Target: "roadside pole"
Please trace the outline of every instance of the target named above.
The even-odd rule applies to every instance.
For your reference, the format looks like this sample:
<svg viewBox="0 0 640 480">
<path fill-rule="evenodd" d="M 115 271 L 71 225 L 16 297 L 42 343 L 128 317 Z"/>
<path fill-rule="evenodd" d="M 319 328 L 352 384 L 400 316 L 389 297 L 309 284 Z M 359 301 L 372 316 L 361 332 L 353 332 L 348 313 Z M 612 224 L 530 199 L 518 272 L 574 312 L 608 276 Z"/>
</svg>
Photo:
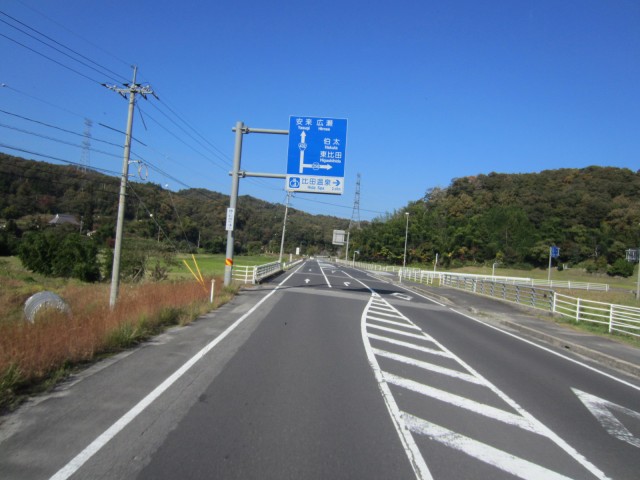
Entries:
<svg viewBox="0 0 640 480">
<path fill-rule="evenodd" d="M 242 121 L 237 121 L 235 129 L 235 145 L 232 175 L 232 181 L 230 203 L 228 212 L 231 212 L 231 217 L 228 221 L 227 228 L 227 235 L 226 256 L 224 278 L 224 285 L 228 287 L 231 283 L 234 253 L 234 237 L 235 217 L 238 195 L 242 146 L 244 130 L 244 125 Z"/>
</svg>

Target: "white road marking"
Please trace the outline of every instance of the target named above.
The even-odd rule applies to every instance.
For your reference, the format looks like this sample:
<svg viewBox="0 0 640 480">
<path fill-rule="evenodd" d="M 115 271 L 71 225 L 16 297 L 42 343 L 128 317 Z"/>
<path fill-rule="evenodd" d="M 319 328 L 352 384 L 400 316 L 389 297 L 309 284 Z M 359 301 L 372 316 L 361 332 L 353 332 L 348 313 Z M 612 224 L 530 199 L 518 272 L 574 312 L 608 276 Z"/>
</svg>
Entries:
<svg viewBox="0 0 640 480">
<path fill-rule="evenodd" d="M 420 394 L 475 413 L 500 421 L 509 425 L 515 426 L 534 433 L 543 434 L 540 430 L 527 419 L 521 416 L 484 404 L 470 400 L 464 397 L 447 392 L 404 378 L 388 373 L 383 371 L 383 379 L 390 384 L 407 389 Z"/>
<path fill-rule="evenodd" d="M 640 413 L 598 397 L 579 390 L 572 387 L 573 391 L 609 434 L 635 447 L 640 448 L 640 439 L 634 436 L 612 412 L 615 411 L 629 416 L 640 421 Z"/>
<path fill-rule="evenodd" d="M 374 321 L 388 324 L 411 329 L 416 330 L 420 330 L 420 328 L 416 326 L 386 319 L 383 319 L 370 316 L 368 319 L 369 321 L 373 320 Z"/>
<path fill-rule="evenodd" d="M 403 421 L 401 412 L 387 384 L 383 379 L 381 370 L 378 364 L 368 339 L 366 319 L 368 309 L 366 307 L 361 316 L 361 335 L 368 361 L 372 369 L 380 391 L 404 450 L 411 465 L 417 480 L 434 480 L 413 437 Z M 372 297 L 369 302 L 368 306 L 370 305 L 374 297 Z M 376 294 L 372 290 L 372 296 Z"/>
<path fill-rule="evenodd" d="M 446 352 L 406 342 L 370 333 L 367 336 L 371 339 L 377 340 L 388 343 L 424 352 L 429 354 L 450 358 L 452 357 Z"/>
<path fill-rule="evenodd" d="M 426 436 L 436 441 L 504 471 L 524 480 L 566 480 L 570 478 L 505 452 L 422 419 L 405 413 L 403 417 L 408 427 L 414 433 Z"/>
<path fill-rule="evenodd" d="M 519 414 L 524 420 L 526 425 L 532 426 L 537 434 L 543 435 L 554 443 L 574 460 L 591 473 L 597 478 L 603 480 L 608 478 L 604 473 L 547 427 L 521 407 L 513 400 L 483 377 L 469 365 L 433 338 L 429 337 L 431 341 L 472 375 L 477 377 L 483 381 L 487 387 Z M 365 325 L 365 332 L 367 327 L 399 333 L 391 329 L 369 325 Z M 363 313 L 363 317 L 366 323 L 368 309 L 373 301 L 371 300 Z M 396 310 L 399 317 L 411 323 L 409 319 Z M 372 349 L 369 343 L 365 342 L 365 348 Z M 370 333 L 367 337 L 363 336 L 363 339 L 368 339 L 373 337 Z M 421 336 L 409 334 L 404 335 L 422 338 Z M 437 394 L 432 388 L 429 392 L 433 394 Z M 383 377 L 390 374 L 382 372 Z M 412 382 L 418 385 L 422 385 L 416 382 Z M 509 454 L 503 452 L 504 456 Z M 455 401 L 464 397 L 459 397 Z M 379 302 L 385 300 L 376 300 Z M 423 332 L 426 338 L 427 334 Z"/>
<path fill-rule="evenodd" d="M 97 438 L 50 478 L 50 480 L 66 480 L 79 470 L 85 463 L 97 453 L 112 439 L 139 415 L 199 361 L 223 340 L 277 291 L 281 288 L 284 283 L 302 268 L 303 264 L 288 276 L 267 295 L 217 337 L 198 352 L 175 372 L 133 407 Z"/>
<path fill-rule="evenodd" d="M 412 358 L 375 348 L 372 349 L 377 356 L 390 359 L 426 370 L 463 380 L 467 382 L 479 385 L 485 385 L 485 382 L 478 378 L 463 372 L 440 366 Z"/>
<path fill-rule="evenodd" d="M 415 338 L 422 340 L 428 340 L 422 335 L 409 333 L 409 332 L 402 331 L 395 329 L 385 327 L 376 325 L 368 324 L 367 327 L 379 330 L 382 330 L 391 333 L 399 335 L 404 336 Z"/>
</svg>

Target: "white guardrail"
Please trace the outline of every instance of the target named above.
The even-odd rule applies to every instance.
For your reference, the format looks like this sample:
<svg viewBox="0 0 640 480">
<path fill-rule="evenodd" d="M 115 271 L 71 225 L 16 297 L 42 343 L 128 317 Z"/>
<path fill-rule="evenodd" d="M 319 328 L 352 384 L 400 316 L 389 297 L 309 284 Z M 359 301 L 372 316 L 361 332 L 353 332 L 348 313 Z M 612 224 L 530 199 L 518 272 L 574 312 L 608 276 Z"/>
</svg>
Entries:
<svg viewBox="0 0 640 480">
<path fill-rule="evenodd" d="M 608 291 L 609 286 L 605 284 L 578 282 L 558 282 L 515 277 L 489 276 L 443 272 L 435 272 L 411 268 L 391 267 L 382 267 L 378 265 L 340 260 L 334 260 L 338 263 L 372 271 L 391 272 L 400 278 L 422 284 L 444 286 L 461 289 L 477 294 L 489 296 L 554 313 L 578 322 L 588 322 L 607 325 L 609 333 L 618 333 L 640 337 L 640 308 L 600 302 L 576 298 L 555 292 L 551 288 L 564 288 Z"/>
<path fill-rule="evenodd" d="M 265 279 L 273 275 L 282 271 L 285 271 L 302 262 L 302 259 L 291 262 L 272 262 L 265 264 L 254 266 L 244 266 L 238 265 L 233 267 L 232 274 L 232 278 L 236 281 L 245 284 L 256 284 Z"/>
</svg>

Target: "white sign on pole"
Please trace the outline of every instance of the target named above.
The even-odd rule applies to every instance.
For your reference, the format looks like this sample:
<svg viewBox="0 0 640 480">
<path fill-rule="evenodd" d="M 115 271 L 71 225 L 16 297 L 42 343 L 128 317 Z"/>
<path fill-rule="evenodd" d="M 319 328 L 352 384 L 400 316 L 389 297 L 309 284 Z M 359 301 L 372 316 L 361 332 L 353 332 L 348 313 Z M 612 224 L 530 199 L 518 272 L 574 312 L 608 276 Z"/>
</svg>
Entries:
<svg viewBox="0 0 640 480">
<path fill-rule="evenodd" d="M 226 225 L 226 231 L 233 231 L 234 227 L 235 208 L 227 208 Z"/>
<path fill-rule="evenodd" d="M 333 230 L 333 239 L 332 244 L 335 245 L 344 245 L 345 243 L 345 231 L 343 230 Z"/>
</svg>

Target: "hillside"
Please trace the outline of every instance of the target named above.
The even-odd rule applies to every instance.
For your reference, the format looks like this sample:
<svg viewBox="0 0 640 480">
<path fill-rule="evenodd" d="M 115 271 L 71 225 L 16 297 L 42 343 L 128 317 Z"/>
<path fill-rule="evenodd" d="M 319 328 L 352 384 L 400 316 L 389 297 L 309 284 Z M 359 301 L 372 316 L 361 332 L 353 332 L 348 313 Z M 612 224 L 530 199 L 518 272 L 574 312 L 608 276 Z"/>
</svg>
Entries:
<svg viewBox="0 0 640 480">
<path fill-rule="evenodd" d="M 7 229 L 18 237 L 27 230 L 38 229 L 55 214 L 71 214 L 82 221 L 82 232 L 94 232 L 99 240 L 109 244 L 114 234 L 118 200 L 119 179 L 90 170 L 85 171 L 73 166 L 64 166 L 19 158 L 0 153 L 0 218 L 6 226 L 4 231 L 5 245 L 0 250 L 7 254 L 6 240 Z M 129 185 L 125 221 L 125 236 L 151 238 L 169 243 L 182 252 L 198 244 L 210 253 L 224 252 L 226 241 L 225 223 L 229 197 L 206 189 L 190 189 L 172 192 L 156 184 L 130 181 Z M 236 249 L 238 253 L 251 252 L 279 251 L 284 211 L 284 205 L 273 204 L 248 196 L 239 196 L 236 218 Z M 290 208 L 287 227 L 286 244 L 288 252 L 300 245 L 305 253 L 329 252 L 334 248 L 331 243 L 333 229 L 347 228 L 348 220 L 330 216 L 312 215 Z"/>
<path fill-rule="evenodd" d="M 583 263 L 592 269 L 603 270 L 618 259 L 625 259 L 625 250 L 640 245 L 640 175 L 627 169 L 594 166 L 581 169 L 562 169 L 523 174 L 491 174 L 453 179 L 449 187 L 430 189 L 423 198 L 407 206 L 406 210 L 374 222 L 354 238 L 363 259 L 382 259 L 402 263 L 406 221 L 405 211 L 409 213 L 408 261 L 432 263 L 438 252 L 440 261 L 446 264 L 481 263 L 499 261 L 505 264 L 547 265 L 550 245 L 560 246 L 560 262 L 575 265 Z"/>
</svg>

